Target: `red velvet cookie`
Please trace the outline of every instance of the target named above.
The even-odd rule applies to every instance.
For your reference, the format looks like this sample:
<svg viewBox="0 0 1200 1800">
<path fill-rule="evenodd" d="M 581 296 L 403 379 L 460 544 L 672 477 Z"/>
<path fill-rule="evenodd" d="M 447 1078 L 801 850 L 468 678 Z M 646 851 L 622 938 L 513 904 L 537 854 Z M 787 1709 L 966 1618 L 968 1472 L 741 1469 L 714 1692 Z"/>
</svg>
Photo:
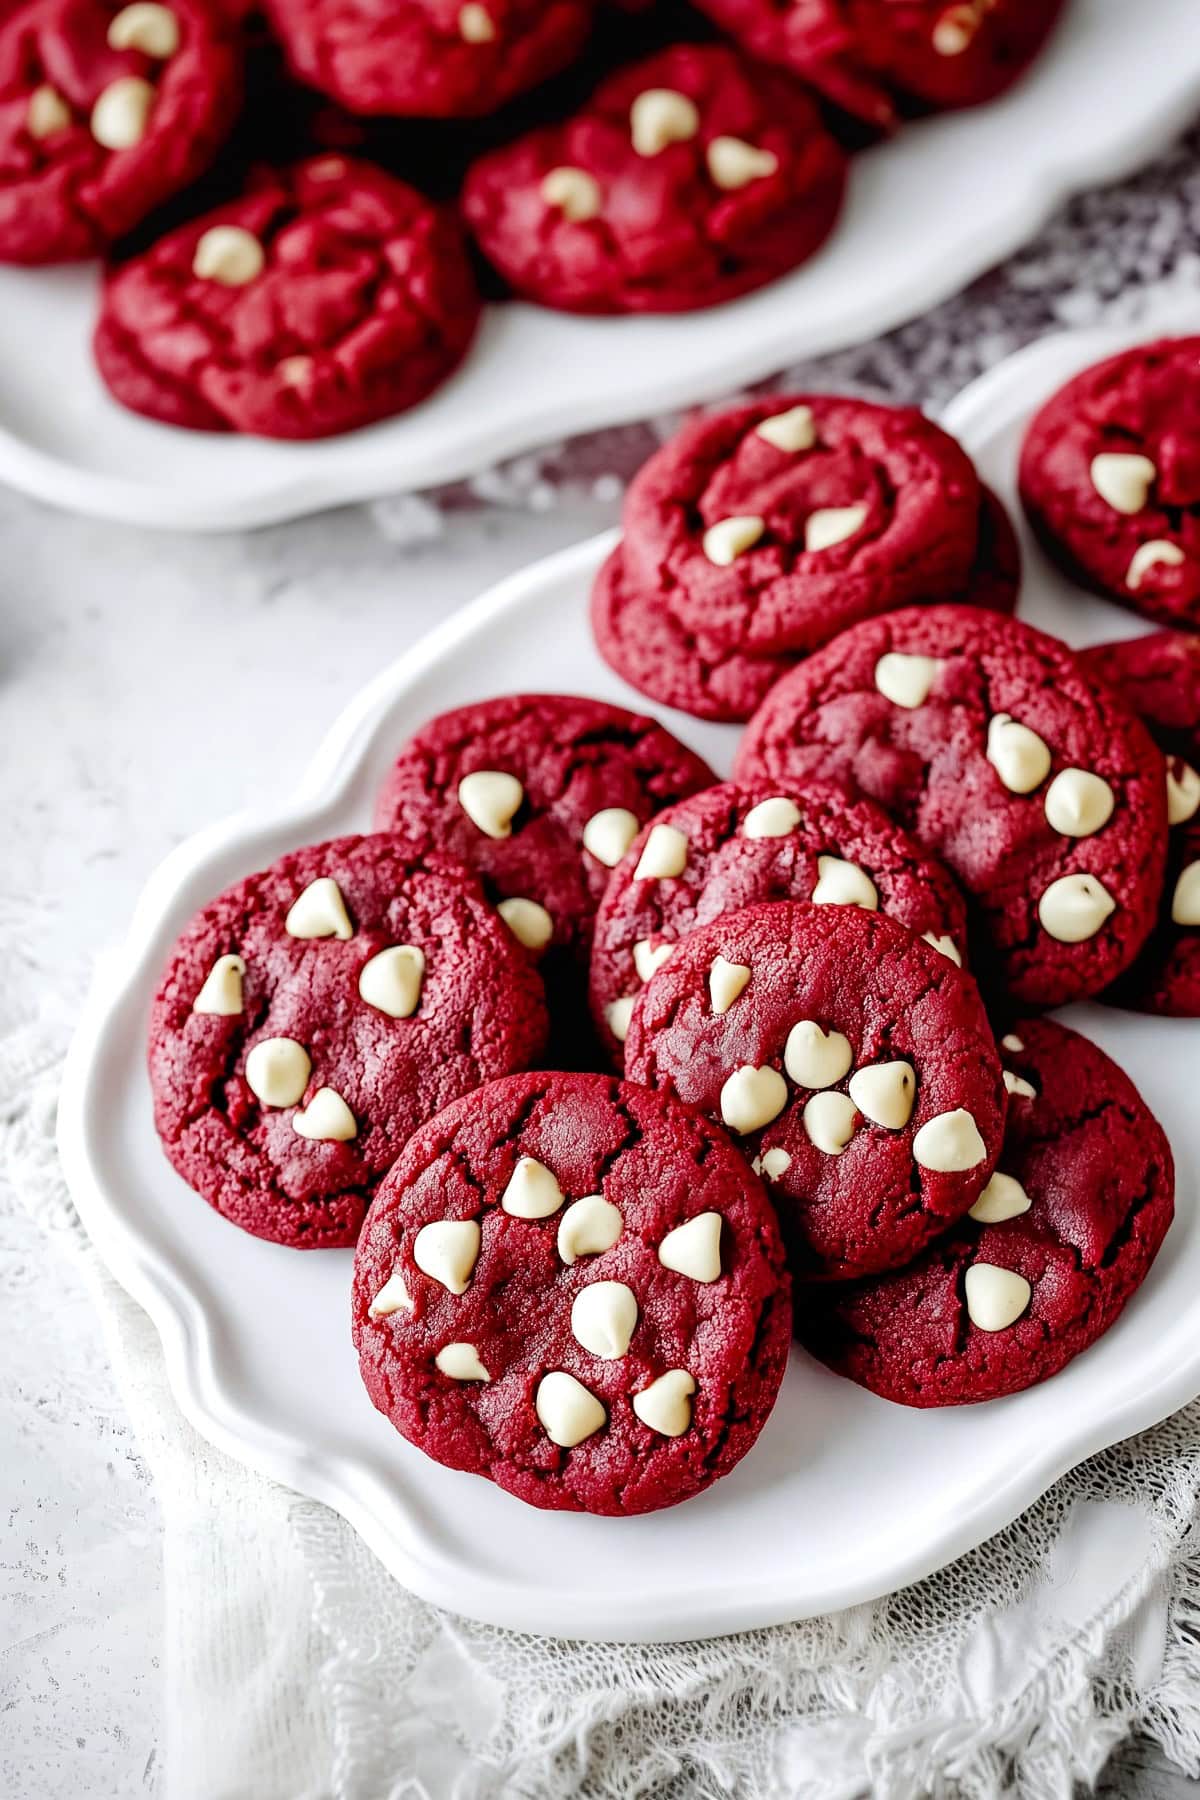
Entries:
<svg viewBox="0 0 1200 1800">
<path fill-rule="evenodd" d="M 485 254 L 518 293 L 549 306 L 588 313 L 682 311 L 710 305 L 760 286 L 804 262 L 828 236 L 841 205 L 846 160 L 807 95 L 785 78 L 749 66 L 726 47 L 680 44 L 605 80 L 588 104 L 565 124 L 541 128 L 478 160 L 469 174 L 462 197 L 466 218 Z"/>
<path fill-rule="evenodd" d="M 843 904 L 806 905 L 784 900 L 748 907 L 693 930 L 652 977 L 633 1007 L 624 1051 L 627 1075 L 695 1105 L 735 1133 L 767 1178 L 783 1227 L 793 1274 L 842 1280 L 904 1263 L 967 1211 L 991 1175 L 1001 1141 L 1006 1095 L 997 1053 L 975 983 L 946 956 L 892 918 L 854 903 L 862 874 L 839 867 L 826 873 L 827 887 L 841 891 Z"/>
<path fill-rule="evenodd" d="M 1026 434 L 1020 458 L 1020 491 L 1028 516 L 1049 554 L 1075 579 L 1151 619 L 1200 630 L 1200 338 L 1158 340 L 1100 362 L 1069 381 L 1039 410 Z"/>
<path fill-rule="evenodd" d="M 593 0 L 439 0 L 391 0 L 386 8 L 367 0 L 268 0 L 267 11 L 294 76 L 334 98 L 351 113 L 452 118 L 485 115 L 562 69 L 575 57 L 588 36 Z"/>
<path fill-rule="evenodd" d="M 306 1249 L 353 1244 L 375 1188 L 412 1132 L 439 1110 L 484 1081 L 530 1065 L 545 1043 L 546 1019 L 539 979 L 464 868 L 391 835 L 341 838 L 292 853 L 216 897 L 185 929 L 174 949 L 154 1002 L 148 1040 L 156 1127 L 176 1171 L 217 1210 L 255 1236 Z"/>
<path fill-rule="evenodd" d="M 272 438 L 309 439 L 344 432 L 398 413 L 425 397 L 460 363 L 474 332 L 480 306 L 464 244 L 450 214 L 371 165 L 327 155 L 255 179 L 243 197 L 180 228 L 115 271 L 107 282 L 94 345 L 99 370 L 116 399 L 136 412 L 190 429 L 243 432 Z"/>
<path fill-rule="evenodd" d="M 640 835 L 612 874 L 596 917 L 590 988 L 594 1021 L 613 1058 L 619 1060 L 633 1004 L 641 989 L 691 929 L 755 903 L 780 900 L 852 903 L 888 913 L 961 965 L 967 950 L 966 912 L 962 896 L 944 867 L 927 856 L 882 810 L 867 800 L 850 801 L 836 788 L 785 791 L 765 784 L 749 789 L 726 782 L 665 809 Z M 677 878 L 638 878 L 644 852 L 653 860 L 665 841 L 684 857 Z"/>
<path fill-rule="evenodd" d="M 205 170 L 234 122 L 240 101 L 241 55 L 234 23 L 218 5 L 198 0 L 140 0 L 122 7 L 99 0 L 31 0 L 8 13 L 0 26 L 0 261 L 32 264 L 94 256 Z"/>
<path fill-rule="evenodd" d="M 524 1501 L 545 1508 L 616 1515 L 648 1512 L 689 1498 L 729 1471 L 751 1447 L 772 1408 L 784 1372 L 791 1327 L 789 1286 L 778 1226 L 763 1187 L 725 1135 L 668 1097 L 596 1075 L 533 1074 L 491 1083 L 445 1111 L 412 1138 L 377 1197 L 355 1259 L 353 1318 L 361 1371 L 371 1399 L 405 1437 L 441 1463 L 488 1477 Z"/>
<path fill-rule="evenodd" d="M 1168 842 L 1166 876 L 1157 926 L 1136 962 L 1106 997 L 1118 1004 L 1151 1013 L 1191 1017 L 1200 1016 L 1200 637 L 1165 631 L 1080 652 L 1085 669 L 1109 682 L 1146 723 L 1166 757 Z"/>
<path fill-rule="evenodd" d="M 1016 620 L 957 606 L 909 609 L 858 625 L 809 658 L 775 687 L 747 729 L 735 763 L 738 780 L 780 783 L 841 782 L 875 799 L 931 853 L 946 862 L 973 902 L 983 939 L 974 958 L 985 982 L 1002 981 L 1018 1004 L 1049 1007 L 1098 993 L 1131 963 L 1151 929 L 1161 889 L 1166 835 L 1164 763 L 1145 729 L 1109 689 L 1093 681 L 1061 642 Z"/>
<path fill-rule="evenodd" d="M 897 113 L 970 106 L 993 98 L 1016 81 L 1040 50 L 1056 22 L 1064 0 L 903 0 L 728 0 L 696 0 L 699 7 L 751 52 L 769 64 L 793 70 L 845 111 L 882 130 L 894 126 Z"/>
<path fill-rule="evenodd" d="M 807 1348 L 839 1372 L 888 1399 L 919 1408 L 967 1403 L 1008 1395 L 1051 1377 L 1110 1328 L 1146 1276 L 1173 1216 L 1174 1168 L 1168 1140 L 1128 1077 L 1090 1041 L 1050 1021 L 1028 1020 L 1003 1039 L 1005 1063 L 1016 1079 L 998 1169 L 966 1221 L 908 1267 L 841 1288 L 811 1289 L 796 1305 L 797 1332 Z"/>
</svg>

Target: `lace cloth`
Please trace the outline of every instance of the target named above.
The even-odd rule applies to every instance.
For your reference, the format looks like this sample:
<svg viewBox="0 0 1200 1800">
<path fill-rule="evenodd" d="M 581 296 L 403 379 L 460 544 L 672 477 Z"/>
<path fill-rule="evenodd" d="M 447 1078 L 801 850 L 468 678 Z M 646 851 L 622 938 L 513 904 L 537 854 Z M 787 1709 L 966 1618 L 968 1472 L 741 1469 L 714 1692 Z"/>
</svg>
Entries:
<svg viewBox="0 0 1200 1800">
<path fill-rule="evenodd" d="M 635 1647 L 549 1641 L 470 1623 L 424 1605 L 396 1585 L 337 1515 L 247 1471 L 201 1441 L 174 1408 L 153 1327 L 104 1272 L 67 1195 L 53 1149 L 53 1107 L 72 1008 L 36 1013 L 14 962 L 0 1051 L 2 1209 L 25 1209 L 92 1290 L 141 1452 L 150 1466 L 165 1525 L 167 1791 L 178 1800 L 440 1800 L 489 1800 L 493 1796 L 821 1796 L 1069 1796 L 1135 1728 L 1152 1736 L 1181 1768 L 1200 1774 L 1200 1403 L 1073 1471 L 1011 1528 L 936 1576 L 886 1600 L 818 1620 L 704 1643 Z M 1200 139 L 1194 136 L 1135 182 L 1073 202 L 1035 244 L 958 298 L 886 339 L 790 372 L 785 379 L 937 403 L 1021 343 L 1057 325 L 1136 317 L 1149 301 L 1194 291 L 1199 277 Z M 527 456 L 470 484 L 475 501 L 542 507 L 570 482 L 615 491 L 670 420 Z M 441 509 L 464 503 L 464 490 L 376 507 L 376 520 L 399 539 L 436 533 Z"/>
</svg>

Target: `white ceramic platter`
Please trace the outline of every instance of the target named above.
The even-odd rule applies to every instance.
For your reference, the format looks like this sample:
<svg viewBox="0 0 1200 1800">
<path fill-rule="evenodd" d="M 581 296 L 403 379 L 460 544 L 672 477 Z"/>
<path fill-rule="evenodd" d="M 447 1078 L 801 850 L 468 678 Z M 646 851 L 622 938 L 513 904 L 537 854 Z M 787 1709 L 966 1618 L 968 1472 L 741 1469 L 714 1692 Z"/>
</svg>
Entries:
<svg viewBox="0 0 1200 1800">
<path fill-rule="evenodd" d="M 343 1512 L 400 1580 L 434 1603 L 512 1627 L 565 1635 L 670 1639 L 764 1625 L 862 1601 L 922 1576 L 995 1533 L 1077 1461 L 1162 1417 L 1200 1392 L 1200 1228 L 1194 1215 L 1200 1134 L 1191 1075 L 1200 1046 L 1200 1022 L 1152 1021 L 1094 1007 L 1076 1020 L 1127 1068 L 1165 1123 L 1179 1160 L 1179 1215 L 1148 1281 L 1110 1334 L 1050 1383 L 990 1405 L 921 1413 L 888 1405 L 794 1352 L 779 1403 L 759 1443 L 733 1474 L 696 1500 L 664 1514 L 621 1521 L 536 1513 L 482 1480 L 442 1469 L 397 1437 L 360 1389 L 348 1329 L 349 1253 L 299 1254 L 247 1237 L 207 1208 L 167 1166 L 153 1131 L 142 1051 L 149 998 L 174 936 L 195 908 L 224 886 L 294 846 L 362 826 L 395 745 L 436 710 L 530 682 L 642 704 L 600 661 L 590 642 L 584 605 L 590 579 L 611 541 L 607 536 L 548 559 L 483 596 L 369 686 L 331 732 L 288 810 L 276 818 L 239 817 L 187 841 L 154 874 L 137 909 L 126 948 L 97 983 L 71 1054 L 61 1107 L 61 1145 L 69 1180 L 89 1230 L 117 1276 L 156 1320 L 178 1402 L 201 1432 L 233 1455 Z M 987 377 L 954 405 L 952 422 L 1004 498 L 1012 501 L 1016 443 L 1028 411 L 1067 374 L 1115 346 L 1109 335 L 1048 339 Z M 1066 630 L 1077 640 L 1129 632 L 1131 617 L 1066 590 L 1030 546 L 1024 615 Z M 737 733 L 672 715 L 672 726 L 725 770 Z"/>
<path fill-rule="evenodd" d="M 1200 41 L 1195 0 L 1073 0 L 1046 53 L 1012 94 L 991 106 L 906 128 L 895 140 L 855 159 L 847 209 L 833 239 L 810 265 L 753 296 L 694 316 L 589 321 L 521 305 L 491 307 L 468 363 L 430 402 L 395 421 L 319 444 L 291 445 L 187 432 L 139 419 L 109 400 L 89 357 L 98 278 L 92 266 L 37 272 L 0 268 L 0 480 L 60 506 L 130 523 L 191 530 L 228 529 L 265 524 L 339 504 L 458 479 L 541 442 L 719 395 L 806 356 L 832 350 L 888 330 L 953 293 L 1031 236 L 1068 193 L 1124 175 L 1166 145 L 1200 109 Z"/>
</svg>

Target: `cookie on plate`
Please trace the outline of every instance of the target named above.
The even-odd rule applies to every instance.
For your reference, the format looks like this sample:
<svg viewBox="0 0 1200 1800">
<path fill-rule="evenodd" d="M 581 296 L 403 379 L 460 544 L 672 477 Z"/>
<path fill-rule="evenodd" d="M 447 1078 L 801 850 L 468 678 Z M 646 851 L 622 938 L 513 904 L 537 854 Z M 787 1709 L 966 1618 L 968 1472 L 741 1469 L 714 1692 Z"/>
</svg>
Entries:
<svg viewBox="0 0 1200 1800">
<path fill-rule="evenodd" d="M 1025 435 L 1020 462 L 1020 491 L 1028 516 L 1049 554 L 1075 579 L 1152 620 L 1200 630 L 1200 336 L 1147 343 L 1100 362 L 1067 382 L 1038 412 Z"/>
<path fill-rule="evenodd" d="M 699 7 L 755 56 L 800 75 L 837 106 L 879 130 L 894 127 L 898 113 L 967 106 L 990 100 L 1012 84 L 1037 55 L 1055 25 L 1064 0 L 905 0 L 797 0 L 785 5 L 778 0 L 697 0 Z"/>
<path fill-rule="evenodd" d="M 149 1035 L 149 1063 L 156 1126 L 170 1160 L 181 1176 L 217 1210 L 253 1235 L 300 1249 L 353 1244 L 375 1188 L 411 1133 L 436 1112 L 484 1081 L 526 1067 L 540 1055 L 547 1033 L 540 979 L 463 866 L 389 835 L 342 838 L 296 851 L 225 891 L 195 916 L 176 944 L 154 1000 Z"/>
<path fill-rule="evenodd" d="M 361 1370 L 371 1400 L 404 1436 L 442 1464 L 487 1476 L 518 1498 L 540 1507 L 615 1515 L 646 1512 L 686 1500 L 729 1471 L 752 1446 L 774 1403 L 786 1365 L 791 1327 L 789 1285 L 778 1226 L 763 1186 L 725 1135 L 668 1097 L 600 1075 L 533 1074 L 491 1083 L 441 1114 L 412 1138 L 376 1198 L 354 1262 L 353 1323 Z"/>
<path fill-rule="evenodd" d="M 778 901 L 746 907 L 693 930 L 654 974 L 633 1007 L 625 1044 L 626 1074 L 692 1104 L 736 1134 L 766 1178 L 783 1226 L 794 1276 L 843 1280 L 904 1263 L 969 1210 L 991 1175 L 1001 1140 L 1007 1098 L 999 1058 L 974 980 L 945 955 L 896 920 L 853 903 L 862 875 L 841 865 L 824 873 L 843 903 L 830 905 Z"/>
<path fill-rule="evenodd" d="M 109 275 L 93 344 L 100 373 L 116 399 L 139 414 L 196 430 L 235 431 L 273 438 L 313 439 L 350 430 L 399 413 L 427 396 L 461 362 L 475 330 L 480 306 L 464 242 L 450 214 L 372 165 L 336 156 L 323 156 L 254 178 L 244 196 L 170 233 Z"/>
<path fill-rule="evenodd" d="M 619 1061 L 634 1002 L 643 987 L 691 929 L 752 904 L 783 899 L 856 905 L 889 913 L 961 966 L 967 951 L 966 906 L 951 876 L 870 800 L 850 801 L 836 788 L 784 791 L 766 784 L 746 789 L 729 782 L 699 793 L 661 812 L 640 834 L 610 878 L 596 918 L 589 984 L 594 1021 L 611 1055 Z M 663 865 L 663 844 L 674 850 L 681 866 L 675 877 L 639 874 L 644 856 L 651 868 Z"/>
<path fill-rule="evenodd" d="M 811 98 L 787 79 L 745 64 L 734 51 L 715 45 L 677 45 L 610 77 L 568 122 L 538 129 L 476 162 L 463 191 L 463 212 L 485 255 L 519 294 L 552 307 L 588 313 L 683 311 L 714 304 L 757 287 L 804 262 L 827 237 L 840 208 L 845 177 L 845 155 L 825 129 Z"/>
<path fill-rule="evenodd" d="M 564 68 L 582 48 L 590 27 L 593 0 L 394 0 L 384 9 L 365 0 L 268 0 L 267 12 L 294 76 L 338 101 L 349 113 L 454 118 L 485 115 Z"/>
<path fill-rule="evenodd" d="M 0 261 L 28 264 L 93 257 L 205 171 L 235 121 L 241 97 L 242 58 L 235 21 L 219 6 L 196 0 L 138 0 L 121 7 L 102 0 L 30 0 L 6 12 L 0 25 Z"/>
<path fill-rule="evenodd" d="M 1049 1020 L 1022 1020 L 1002 1041 L 1006 1066 L 1015 1079 L 997 1171 L 963 1224 L 906 1268 L 836 1289 L 814 1289 L 797 1298 L 796 1329 L 805 1346 L 834 1369 L 888 1399 L 919 1408 L 969 1403 L 1020 1391 L 1055 1374 L 1109 1329 L 1145 1278 L 1173 1217 L 1174 1171 L 1168 1139 L 1127 1076 L 1090 1041 Z"/>
<path fill-rule="evenodd" d="M 1200 637 L 1164 631 L 1081 651 L 1080 658 L 1086 668 L 1111 684 L 1144 720 L 1166 756 L 1168 841 L 1166 875 L 1157 925 L 1134 965 L 1105 997 L 1121 1005 L 1156 1014 L 1200 1017 Z"/>
<path fill-rule="evenodd" d="M 809 658 L 774 688 L 746 731 L 735 762 L 738 780 L 780 783 L 841 782 L 873 798 L 959 878 L 981 929 L 973 960 L 985 984 L 999 982 L 1018 1004 L 1045 1008 L 1098 993 L 1131 964 L 1153 925 L 1163 879 L 1166 833 L 1164 760 L 1143 726 L 1107 686 L 1093 681 L 1065 645 L 1021 621 L 957 606 L 910 608 L 858 625 Z"/>
</svg>

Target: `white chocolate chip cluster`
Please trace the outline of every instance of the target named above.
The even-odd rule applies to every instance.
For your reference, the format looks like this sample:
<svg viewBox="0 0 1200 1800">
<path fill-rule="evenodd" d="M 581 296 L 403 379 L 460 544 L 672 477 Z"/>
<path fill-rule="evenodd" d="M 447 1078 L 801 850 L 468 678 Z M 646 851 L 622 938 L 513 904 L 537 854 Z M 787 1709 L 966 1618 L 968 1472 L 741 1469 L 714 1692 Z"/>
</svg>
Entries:
<svg viewBox="0 0 1200 1800">
<path fill-rule="evenodd" d="M 1089 470 L 1092 487 L 1101 500 L 1114 511 L 1126 517 L 1135 517 L 1145 510 L 1159 472 L 1152 459 L 1141 453 L 1105 451 L 1093 455 Z M 1185 562 L 1185 553 L 1179 545 L 1168 539 L 1148 538 L 1138 545 L 1126 570 L 1124 581 L 1129 592 L 1136 593 L 1141 589 L 1149 572 L 1157 567 L 1179 567 Z"/>
<path fill-rule="evenodd" d="M 701 548 L 707 561 L 717 567 L 729 567 L 768 537 L 767 519 L 757 514 L 730 514 L 711 522 L 701 535 Z M 803 529 L 803 550 L 807 554 L 818 554 L 856 538 L 866 523 L 869 511 L 867 504 L 856 501 L 845 505 L 813 509 L 805 519 Z M 809 405 L 801 403 L 764 419 L 755 426 L 752 434 L 784 454 L 798 456 L 814 448 L 818 442 L 816 419 Z M 736 140 L 716 140 L 732 143 Z"/>
<path fill-rule="evenodd" d="M 87 123 L 94 142 L 116 153 L 136 148 L 145 137 L 156 100 L 156 89 L 152 81 L 139 73 L 116 76 L 95 98 Z M 176 54 L 182 41 L 178 17 L 170 7 L 155 0 L 134 0 L 114 14 L 107 27 L 106 42 L 113 52 L 135 51 L 152 63 L 166 65 Z M 44 82 L 31 92 L 24 127 L 31 138 L 44 141 L 68 129 L 76 122 L 69 102 L 50 82 Z"/>
</svg>

